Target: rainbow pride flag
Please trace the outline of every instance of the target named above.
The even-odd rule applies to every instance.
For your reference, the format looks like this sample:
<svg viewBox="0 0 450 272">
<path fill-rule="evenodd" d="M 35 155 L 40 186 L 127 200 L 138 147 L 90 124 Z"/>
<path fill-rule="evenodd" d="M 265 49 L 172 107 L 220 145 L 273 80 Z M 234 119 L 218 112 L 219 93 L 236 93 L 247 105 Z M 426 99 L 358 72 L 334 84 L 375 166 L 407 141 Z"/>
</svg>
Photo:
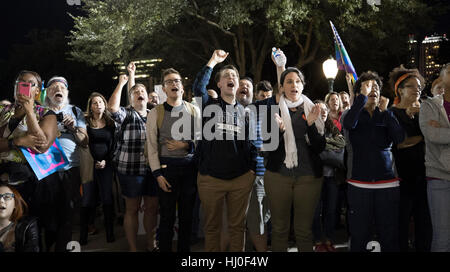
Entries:
<svg viewBox="0 0 450 272">
<path fill-rule="evenodd" d="M 350 73 L 352 76 L 353 84 L 358 78 L 355 69 L 346 50 L 342 41 L 336 29 L 331 21 L 330 22 L 331 26 L 334 36 L 335 48 L 337 65 L 339 70 L 343 70 L 347 73 Z"/>
</svg>

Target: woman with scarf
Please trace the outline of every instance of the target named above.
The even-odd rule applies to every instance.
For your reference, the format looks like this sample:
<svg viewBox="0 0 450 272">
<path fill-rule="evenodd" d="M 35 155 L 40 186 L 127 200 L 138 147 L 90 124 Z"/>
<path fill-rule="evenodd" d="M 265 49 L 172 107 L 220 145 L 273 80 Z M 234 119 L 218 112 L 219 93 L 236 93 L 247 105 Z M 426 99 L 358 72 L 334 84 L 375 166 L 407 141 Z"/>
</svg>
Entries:
<svg viewBox="0 0 450 272">
<path fill-rule="evenodd" d="M 312 225 L 314 214 L 320 195 L 322 184 L 322 166 L 319 154 L 324 150 L 326 143 L 324 133 L 324 123 L 320 117 L 321 111 L 320 105 L 312 103 L 310 99 L 302 94 L 305 83 L 304 76 L 297 68 L 289 67 L 280 75 L 280 94 L 256 103 L 256 106 L 267 105 L 267 122 L 277 122 L 279 131 L 279 144 L 276 150 L 266 152 L 265 157 L 266 169 L 265 178 L 265 189 L 270 203 L 272 223 L 272 251 L 286 251 L 288 247 L 288 241 L 291 218 L 291 209 L 293 205 L 294 227 L 297 247 L 300 252 L 313 251 L 312 236 Z M 279 111 L 273 113 L 271 105 L 279 105 Z M 266 126 L 271 129 L 271 123 Z"/>
</svg>

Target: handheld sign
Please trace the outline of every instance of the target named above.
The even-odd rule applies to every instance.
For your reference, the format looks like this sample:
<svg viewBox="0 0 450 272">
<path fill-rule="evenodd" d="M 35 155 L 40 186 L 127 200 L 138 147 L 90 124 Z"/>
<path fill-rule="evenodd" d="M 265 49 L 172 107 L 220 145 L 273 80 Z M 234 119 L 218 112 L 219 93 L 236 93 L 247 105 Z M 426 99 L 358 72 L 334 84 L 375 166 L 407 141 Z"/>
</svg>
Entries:
<svg viewBox="0 0 450 272">
<path fill-rule="evenodd" d="M 54 142 L 50 148 L 44 153 L 36 153 L 30 149 L 21 147 L 21 150 L 34 172 L 39 181 L 60 169 L 68 165 L 68 160 L 59 142 L 57 137 Z"/>
</svg>

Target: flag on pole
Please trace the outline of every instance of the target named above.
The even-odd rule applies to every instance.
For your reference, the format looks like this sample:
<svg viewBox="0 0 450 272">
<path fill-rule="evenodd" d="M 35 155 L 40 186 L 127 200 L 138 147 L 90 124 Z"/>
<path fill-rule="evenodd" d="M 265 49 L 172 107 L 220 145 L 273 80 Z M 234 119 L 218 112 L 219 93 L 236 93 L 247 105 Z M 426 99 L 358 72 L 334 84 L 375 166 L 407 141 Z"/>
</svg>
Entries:
<svg viewBox="0 0 450 272">
<path fill-rule="evenodd" d="M 351 73 L 353 80 L 353 84 L 358 78 L 355 69 L 346 50 L 338 33 L 332 22 L 330 21 L 331 26 L 334 36 L 336 59 L 338 66 L 339 70 L 343 70 L 347 73 Z"/>
</svg>

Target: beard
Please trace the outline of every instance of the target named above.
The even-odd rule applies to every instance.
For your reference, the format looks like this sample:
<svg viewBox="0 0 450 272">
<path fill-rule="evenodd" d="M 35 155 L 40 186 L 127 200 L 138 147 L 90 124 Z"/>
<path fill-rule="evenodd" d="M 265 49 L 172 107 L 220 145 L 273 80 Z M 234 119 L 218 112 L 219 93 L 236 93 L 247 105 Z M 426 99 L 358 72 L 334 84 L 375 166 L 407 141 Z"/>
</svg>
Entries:
<svg viewBox="0 0 450 272">
<path fill-rule="evenodd" d="M 69 99 L 67 98 L 60 100 L 62 101 L 57 101 L 57 100 L 53 98 L 55 97 L 51 98 L 47 96 L 45 99 L 46 104 L 49 106 L 57 107 L 61 107 L 65 105 L 69 104 Z"/>
<path fill-rule="evenodd" d="M 246 96 L 238 100 L 238 102 L 244 106 L 245 107 L 249 105 L 249 103 L 250 105 L 252 101 L 251 101 L 250 97 Z"/>
</svg>

